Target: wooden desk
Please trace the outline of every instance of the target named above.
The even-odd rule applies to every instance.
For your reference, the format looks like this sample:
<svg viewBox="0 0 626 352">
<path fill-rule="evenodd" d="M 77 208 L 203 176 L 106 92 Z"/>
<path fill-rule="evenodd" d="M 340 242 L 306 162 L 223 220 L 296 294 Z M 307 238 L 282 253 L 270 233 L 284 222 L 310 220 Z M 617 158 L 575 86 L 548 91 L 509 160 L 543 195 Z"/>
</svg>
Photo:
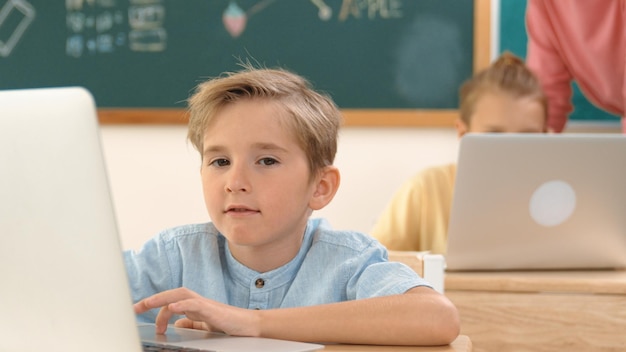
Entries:
<svg viewBox="0 0 626 352">
<path fill-rule="evenodd" d="M 551 272 L 445 273 L 445 293 L 458 308 L 461 315 L 461 333 L 471 339 L 474 351 L 584 351 L 626 351 L 626 271 L 560 271 Z"/>
<path fill-rule="evenodd" d="M 405 351 L 418 352 L 472 352 L 472 344 L 468 336 L 461 335 L 449 345 L 445 346 L 427 347 L 399 346 L 385 346 L 363 345 L 346 345 L 342 344 L 336 345 L 328 345 L 321 351 L 344 352 L 401 352 Z"/>
</svg>

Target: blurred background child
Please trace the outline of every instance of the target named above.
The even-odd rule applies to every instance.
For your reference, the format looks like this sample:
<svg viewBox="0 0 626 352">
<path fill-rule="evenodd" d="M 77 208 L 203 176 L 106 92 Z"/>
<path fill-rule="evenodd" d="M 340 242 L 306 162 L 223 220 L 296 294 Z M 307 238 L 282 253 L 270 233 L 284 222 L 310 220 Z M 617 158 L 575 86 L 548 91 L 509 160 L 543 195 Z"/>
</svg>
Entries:
<svg viewBox="0 0 626 352">
<path fill-rule="evenodd" d="M 459 138 L 468 133 L 541 133 L 546 131 L 547 101 L 538 80 L 521 59 L 506 51 L 487 68 L 476 74 L 462 85 L 460 91 L 460 115 L 455 125 Z M 456 164 L 446 164 L 425 169 L 404 183 L 396 192 L 370 233 L 390 250 L 427 251 L 436 254 L 445 254 L 447 243 L 447 232 L 455 180 Z"/>
</svg>

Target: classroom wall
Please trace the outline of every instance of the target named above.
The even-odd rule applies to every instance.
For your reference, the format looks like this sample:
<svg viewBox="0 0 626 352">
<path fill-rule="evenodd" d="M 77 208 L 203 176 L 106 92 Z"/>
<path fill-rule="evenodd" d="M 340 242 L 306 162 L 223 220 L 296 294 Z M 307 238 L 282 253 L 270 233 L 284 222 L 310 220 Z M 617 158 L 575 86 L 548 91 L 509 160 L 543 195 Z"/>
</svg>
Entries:
<svg viewBox="0 0 626 352">
<path fill-rule="evenodd" d="M 199 156 L 192 146 L 186 142 L 186 126 L 136 125 L 103 125 L 101 131 L 102 142 L 123 248 L 134 249 L 161 230 L 172 226 L 209 220 L 203 202 L 199 171 Z M 456 161 L 458 141 L 454 127 L 424 128 L 395 128 L 345 127 L 341 130 L 336 163 L 342 174 L 340 190 L 331 204 L 313 215 L 327 218 L 335 228 L 368 232 L 393 193 L 404 181 L 423 168 L 433 165 Z M 566 133 L 592 132 L 597 133 L 620 133 L 620 124 L 586 124 L 576 123 L 569 126 Z"/>
<path fill-rule="evenodd" d="M 199 156 L 192 146 L 186 142 L 186 127 L 182 125 L 170 126 L 146 125 L 103 125 L 101 132 L 103 146 L 123 247 L 127 249 L 136 249 L 146 240 L 165 228 L 178 225 L 209 220 L 203 202 L 199 171 Z M 336 163 L 342 174 L 341 186 L 333 202 L 326 208 L 313 214 L 328 219 L 335 228 L 368 231 L 397 187 L 405 180 L 422 168 L 434 164 L 452 162 L 456 159 L 458 143 L 453 127 L 429 128 L 386 128 L 346 127 L 341 130 Z"/>
<path fill-rule="evenodd" d="M 123 248 L 134 249 L 161 230 L 172 226 L 209 220 L 203 202 L 199 171 L 199 155 L 186 141 L 186 126 L 136 125 L 103 125 L 101 131 L 104 152 Z M 342 174 L 341 186 L 333 202 L 324 209 L 313 214 L 328 219 L 335 228 L 367 232 L 371 227 L 393 193 L 406 179 L 425 167 L 443 163 L 454 162 L 457 156 L 458 141 L 454 127 L 424 128 L 391 128 L 345 127 L 341 130 L 336 163 Z M 620 133 L 620 124 L 579 124 L 570 125 L 566 133 L 590 132 L 605 133 Z"/>
</svg>

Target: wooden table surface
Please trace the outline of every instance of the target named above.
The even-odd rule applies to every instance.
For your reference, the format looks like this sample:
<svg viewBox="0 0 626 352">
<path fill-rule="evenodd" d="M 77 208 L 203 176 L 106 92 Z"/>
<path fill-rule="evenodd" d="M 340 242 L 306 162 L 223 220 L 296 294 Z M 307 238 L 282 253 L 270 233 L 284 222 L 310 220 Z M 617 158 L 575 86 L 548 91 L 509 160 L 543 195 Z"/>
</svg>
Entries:
<svg viewBox="0 0 626 352">
<path fill-rule="evenodd" d="M 386 346 L 364 345 L 347 345 L 343 344 L 335 345 L 326 345 L 323 351 L 342 352 L 409 352 L 407 351 L 416 352 L 468 352 L 472 351 L 472 344 L 470 338 L 467 336 L 461 335 L 449 345 L 445 346 L 420 347 L 410 346 Z"/>
<path fill-rule="evenodd" d="M 446 272 L 445 277 L 445 290 L 486 291 L 513 292 L 557 292 L 580 293 L 609 294 L 626 294 L 626 270 L 590 270 L 586 271 L 519 271 L 497 272 Z"/>
<path fill-rule="evenodd" d="M 541 352 L 564 351 L 626 351 L 626 271 L 607 270 L 603 271 L 541 271 L 519 272 L 447 272 L 445 278 L 445 294 L 457 307 L 461 315 L 461 334 L 469 336 L 474 352 L 491 351 L 526 351 Z"/>
</svg>

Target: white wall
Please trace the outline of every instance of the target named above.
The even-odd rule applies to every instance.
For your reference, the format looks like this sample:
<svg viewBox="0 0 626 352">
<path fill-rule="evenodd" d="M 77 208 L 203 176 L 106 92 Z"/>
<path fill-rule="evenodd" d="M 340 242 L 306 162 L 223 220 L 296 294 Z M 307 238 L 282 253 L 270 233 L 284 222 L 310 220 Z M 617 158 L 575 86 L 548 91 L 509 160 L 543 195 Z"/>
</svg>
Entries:
<svg viewBox="0 0 626 352">
<path fill-rule="evenodd" d="M 137 248 L 146 240 L 164 228 L 189 223 L 208 221 L 201 190 L 199 171 L 199 157 L 191 145 L 186 142 L 186 126 L 132 125 L 104 125 L 101 130 L 103 147 L 123 246 L 126 249 Z M 335 164 L 342 173 L 342 184 L 332 204 L 313 215 L 326 217 L 335 228 L 368 231 L 397 187 L 420 169 L 435 164 L 452 162 L 456 159 L 458 143 L 454 128 L 388 128 L 346 127 L 340 132 L 339 149 Z"/>
</svg>

